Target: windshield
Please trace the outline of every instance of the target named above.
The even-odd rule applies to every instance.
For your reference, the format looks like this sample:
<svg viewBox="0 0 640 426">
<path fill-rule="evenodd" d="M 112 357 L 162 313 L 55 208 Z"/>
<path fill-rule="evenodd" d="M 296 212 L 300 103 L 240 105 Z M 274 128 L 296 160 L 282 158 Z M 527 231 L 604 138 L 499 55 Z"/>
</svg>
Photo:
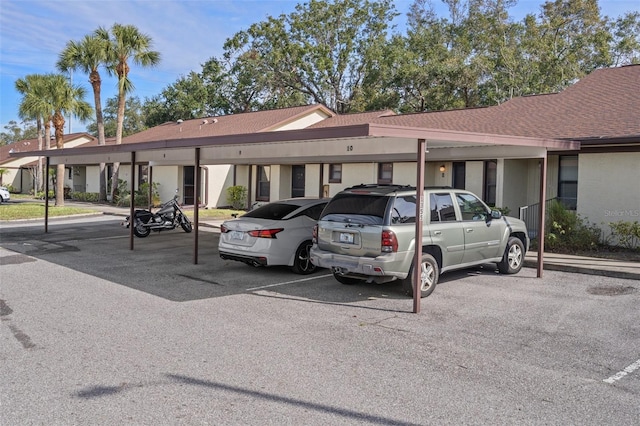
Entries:
<svg viewBox="0 0 640 426">
<path fill-rule="evenodd" d="M 338 194 L 329 203 L 321 215 L 321 220 L 348 222 L 352 221 L 361 224 L 368 224 L 381 225 L 385 216 L 386 208 L 390 197 L 384 196 L 358 195 L 352 194 Z"/>
<path fill-rule="evenodd" d="M 243 217 L 277 220 L 281 220 L 292 212 L 299 208 L 299 206 L 290 204 L 275 203 L 271 203 L 260 207 L 245 214 Z"/>
</svg>

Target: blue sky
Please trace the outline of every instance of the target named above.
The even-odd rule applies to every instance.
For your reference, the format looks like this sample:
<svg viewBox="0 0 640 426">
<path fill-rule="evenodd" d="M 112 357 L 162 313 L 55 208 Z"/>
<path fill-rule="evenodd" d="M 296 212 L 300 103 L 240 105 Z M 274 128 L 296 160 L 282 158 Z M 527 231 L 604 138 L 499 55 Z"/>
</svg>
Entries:
<svg viewBox="0 0 640 426">
<path fill-rule="evenodd" d="M 133 65 L 130 76 L 136 88 L 133 94 L 143 100 L 155 95 L 182 75 L 201 70 L 201 64 L 213 56 L 221 56 L 225 39 L 267 17 L 291 13 L 302 0 L 133 0 L 49 0 L 45 1 L 19 0 L 0 0 L 0 132 L 11 119 L 19 122 L 18 113 L 19 96 L 14 87 L 15 81 L 29 74 L 54 72 L 58 55 L 69 40 L 78 40 L 100 26 L 109 28 L 114 23 L 134 25 L 153 39 L 153 48 L 162 54 L 161 65 L 152 69 L 142 69 Z M 620 16 L 626 12 L 640 9 L 637 0 L 600 0 L 602 13 L 611 17 Z M 510 11 L 516 20 L 528 13 L 538 13 L 543 0 L 519 0 L 517 7 Z M 101 72 L 103 78 L 102 101 L 115 95 L 116 80 Z M 399 29 L 404 27 L 406 13 L 413 0 L 395 0 L 396 9 L 402 14 L 395 21 Z M 72 81 L 87 88 L 86 100 L 92 104 L 92 94 L 87 75 L 75 74 Z M 72 132 L 84 131 L 84 125 L 72 119 Z M 436 7 L 442 7 L 441 0 L 431 0 Z"/>
</svg>

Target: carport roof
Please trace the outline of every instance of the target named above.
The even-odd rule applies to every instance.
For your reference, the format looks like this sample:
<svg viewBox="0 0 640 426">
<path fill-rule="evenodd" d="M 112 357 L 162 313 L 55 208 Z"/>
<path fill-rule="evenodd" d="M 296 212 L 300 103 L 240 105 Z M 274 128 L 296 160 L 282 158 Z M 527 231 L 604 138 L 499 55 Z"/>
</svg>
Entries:
<svg viewBox="0 0 640 426">
<path fill-rule="evenodd" d="M 252 133 L 165 139 L 125 144 L 70 148 L 52 151 L 33 151 L 28 154 L 50 157 L 51 164 L 97 164 L 103 162 L 131 162 L 131 153 L 136 152 L 136 162 L 148 162 L 152 165 L 177 165 L 194 163 L 194 149 L 201 148 L 200 164 L 281 164 L 337 162 L 406 161 L 416 161 L 417 139 L 426 139 L 428 152 L 427 159 L 440 161 L 503 158 L 544 158 L 547 151 L 563 151 L 579 149 L 579 142 L 550 139 L 479 133 L 384 124 L 369 122 L 360 124 L 281 131 L 263 131 Z M 20 152 L 11 155 L 21 156 Z"/>
</svg>

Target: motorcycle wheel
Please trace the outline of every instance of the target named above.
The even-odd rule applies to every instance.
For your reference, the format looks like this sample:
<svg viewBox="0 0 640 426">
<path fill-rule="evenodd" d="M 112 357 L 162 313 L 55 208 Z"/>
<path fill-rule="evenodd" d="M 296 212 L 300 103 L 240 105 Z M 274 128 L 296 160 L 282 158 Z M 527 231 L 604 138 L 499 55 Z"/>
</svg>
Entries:
<svg viewBox="0 0 640 426">
<path fill-rule="evenodd" d="M 151 230 L 149 227 L 145 227 L 141 221 L 140 220 L 136 220 L 135 222 L 135 226 L 133 230 L 135 236 L 142 238 L 146 237 L 150 234 Z"/>
<path fill-rule="evenodd" d="M 180 224 L 183 230 L 187 233 L 193 232 L 192 231 L 192 225 L 190 221 L 184 216 L 181 216 L 180 220 Z"/>
</svg>

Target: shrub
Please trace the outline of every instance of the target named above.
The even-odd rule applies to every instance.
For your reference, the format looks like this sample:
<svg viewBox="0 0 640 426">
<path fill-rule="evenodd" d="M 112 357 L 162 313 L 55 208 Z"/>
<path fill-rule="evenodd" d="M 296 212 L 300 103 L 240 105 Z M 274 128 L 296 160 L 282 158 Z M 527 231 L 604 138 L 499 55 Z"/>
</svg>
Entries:
<svg viewBox="0 0 640 426">
<path fill-rule="evenodd" d="M 114 195 L 114 199 L 113 201 L 116 205 L 121 206 L 129 206 L 130 201 L 129 199 L 130 193 L 128 187 L 127 181 L 118 178 L 118 185 Z"/>
<path fill-rule="evenodd" d="M 247 188 L 241 185 L 231 186 L 231 187 L 227 188 L 227 200 L 234 209 L 242 209 L 246 208 L 247 196 Z"/>
<path fill-rule="evenodd" d="M 18 193 L 17 189 L 12 185 L 10 184 L 6 184 L 8 185 L 1 185 L 3 186 L 11 193 Z"/>
<path fill-rule="evenodd" d="M 609 223 L 612 232 L 612 236 L 616 239 L 619 245 L 628 249 L 640 249 L 640 224 L 638 221 L 632 222 L 618 221 L 620 222 L 613 222 Z"/>
<path fill-rule="evenodd" d="M 70 195 L 71 199 L 76 201 L 91 202 L 98 202 L 99 200 L 99 193 L 81 192 L 71 192 Z"/>
<path fill-rule="evenodd" d="M 511 211 L 509 207 L 498 207 L 492 206 L 494 207 L 490 207 L 494 210 L 500 211 L 502 215 L 507 216 Z"/>
<path fill-rule="evenodd" d="M 573 212 L 568 210 L 561 202 L 554 200 L 549 203 L 547 207 L 545 246 L 550 250 L 562 251 L 591 250 L 597 249 L 601 235 L 601 230 L 594 225 L 589 223 L 578 215 Z"/>
<path fill-rule="evenodd" d="M 140 207 L 149 207 L 149 183 L 146 182 L 139 185 L 139 188 L 135 192 L 135 196 L 134 198 L 135 202 L 135 206 Z M 156 182 L 152 182 L 152 206 L 156 206 L 160 205 L 160 200 L 158 188 L 159 184 Z"/>
<path fill-rule="evenodd" d="M 45 195 L 44 191 L 39 191 L 34 194 L 36 199 L 40 199 L 44 200 L 45 198 L 44 193 Z M 49 194 L 48 198 L 50 199 L 54 199 L 55 197 L 55 191 L 52 189 L 50 189 L 48 193 Z"/>
</svg>

